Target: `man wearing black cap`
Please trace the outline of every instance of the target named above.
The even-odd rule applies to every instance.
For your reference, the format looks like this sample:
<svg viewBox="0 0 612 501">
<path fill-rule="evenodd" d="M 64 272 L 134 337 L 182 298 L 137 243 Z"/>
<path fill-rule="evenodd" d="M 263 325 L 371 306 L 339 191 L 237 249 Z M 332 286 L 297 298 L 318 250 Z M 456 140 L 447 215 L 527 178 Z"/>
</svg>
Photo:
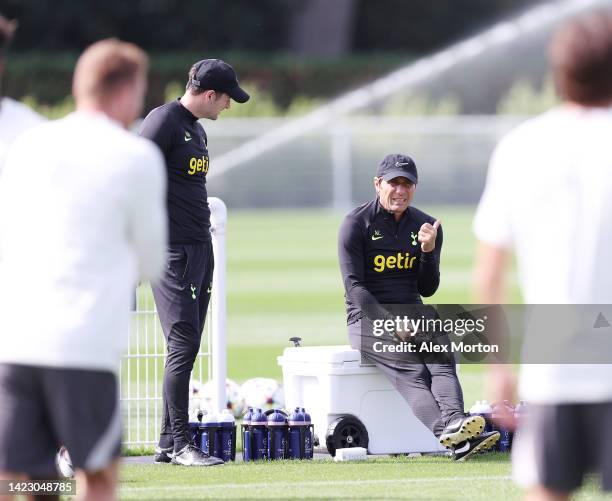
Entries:
<svg viewBox="0 0 612 501">
<path fill-rule="evenodd" d="M 485 423 L 481 416 L 465 416 L 462 391 L 457 376 L 454 360 L 434 363 L 427 359 L 427 354 L 416 353 L 408 363 L 399 356 L 382 353 L 374 346 L 382 340 L 371 328 L 377 321 L 395 319 L 391 310 L 401 305 L 422 304 L 421 296 L 430 297 L 436 292 L 440 281 L 439 265 L 443 237 L 440 221 L 410 205 L 418 182 L 417 166 L 410 157 L 400 154 L 390 154 L 385 157 L 379 166 L 374 182 L 377 198 L 356 208 L 345 217 L 339 233 L 339 260 L 345 291 L 348 330 L 351 347 L 358 349 L 384 373 L 411 407 L 416 417 L 428 427 L 439 439 L 441 444 L 452 450 L 454 459 L 463 460 L 493 445 L 499 437 L 499 432 L 483 433 Z M 394 334 L 397 340 L 405 341 L 411 337 L 412 332 L 396 328 Z"/>
<path fill-rule="evenodd" d="M 222 463 L 220 459 L 208 456 L 190 443 L 188 426 L 189 379 L 199 348 L 211 292 L 214 261 L 210 230 L 210 212 L 207 200 L 206 175 L 210 169 L 206 133 L 198 120 L 202 118 L 216 120 L 221 112 L 230 107 L 230 99 L 243 104 L 250 96 L 239 86 L 235 71 L 229 64 L 217 59 L 205 59 L 194 64 L 190 69 L 185 93 L 181 98 L 152 110 L 142 123 L 140 134 L 154 141 L 164 153 L 168 179 L 167 203 L 169 218 L 169 241 L 168 258 L 165 275 L 162 281 L 153 287 L 153 293 L 167 345 L 167 356 L 164 373 L 163 394 L 163 410 L 160 439 L 155 455 L 155 461 L 190 466 L 209 466 Z"/>
</svg>

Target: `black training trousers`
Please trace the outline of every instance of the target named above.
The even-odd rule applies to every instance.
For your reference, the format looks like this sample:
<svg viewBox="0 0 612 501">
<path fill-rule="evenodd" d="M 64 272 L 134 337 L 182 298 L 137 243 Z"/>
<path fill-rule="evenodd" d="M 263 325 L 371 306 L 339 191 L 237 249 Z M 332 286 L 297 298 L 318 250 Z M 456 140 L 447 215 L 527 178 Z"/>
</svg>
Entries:
<svg viewBox="0 0 612 501">
<path fill-rule="evenodd" d="M 385 356 L 372 350 L 373 342 L 379 338 L 365 339 L 361 336 L 371 336 L 371 329 L 365 329 L 362 334 L 362 320 L 348 325 L 349 340 L 352 348 L 360 350 L 363 356 L 376 365 L 385 375 L 410 406 L 416 417 L 438 437 L 442 434 L 444 427 L 464 415 L 464 404 L 462 390 L 458 379 L 454 360 L 447 363 L 430 363 L 418 354 L 410 357 L 409 361 L 405 361 L 396 356 Z"/>
<path fill-rule="evenodd" d="M 159 446 L 165 448 L 173 446 L 177 452 L 189 442 L 188 422 L 189 384 L 192 369 L 199 350 L 212 288 L 212 280 L 214 265 L 212 241 L 202 243 L 179 245 L 170 245 L 166 269 L 163 279 L 152 287 L 155 301 L 166 342 L 167 354 L 164 372 L 163 391 L 163 410 Z"/>
</svg>

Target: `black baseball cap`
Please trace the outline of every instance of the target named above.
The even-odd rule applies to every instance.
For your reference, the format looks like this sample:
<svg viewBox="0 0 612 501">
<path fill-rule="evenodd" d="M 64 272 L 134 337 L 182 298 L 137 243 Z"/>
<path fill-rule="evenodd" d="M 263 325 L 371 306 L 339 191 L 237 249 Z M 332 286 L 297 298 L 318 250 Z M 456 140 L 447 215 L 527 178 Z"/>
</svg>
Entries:
<svg viewBox="0 0 612 501">
<path fill-rule="evenodd" d="M 202 89 L 219 91 L 227 94 L 235 101 L 239 103 L 244 103 L 248 101 L 251 96 L 239 86 L 236 74 L 231 65 L 219 59 L 204 59 L 194 64 L 192 68 L 196 69 L 193 77 L 188 82 Z"/>
<path fill-rule="evenodd" d="M 377 177 L 382 177 L 383 180 L 387 181 L 400 176 L 404 177 L 416 184 L 418 183 L 418 176 L 415 163 L 409 156 L 402 154 L 388 154 L 380 163 L 377 170 Z"/>
</svg>

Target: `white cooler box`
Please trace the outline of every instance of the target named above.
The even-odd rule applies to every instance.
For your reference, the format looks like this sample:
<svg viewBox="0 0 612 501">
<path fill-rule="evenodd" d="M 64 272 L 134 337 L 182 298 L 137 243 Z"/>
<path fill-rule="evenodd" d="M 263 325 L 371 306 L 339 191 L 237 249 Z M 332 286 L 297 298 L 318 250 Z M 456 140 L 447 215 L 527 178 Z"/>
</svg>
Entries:
<svg viewBox="0 0 612 501">
<path fill-rule="evenodd" d="M 414 415 L 409 406 L 384 375 L 372 364 L 360 364 L 360 351 L 347 346 L 293 347 L 285 349 L 282 356 L 278 356 L 278 364 L 282 367 L 286 408 L 290 412 L 297 406 L 305 408 L 310 415 L 321 444 L 333 449 L 348 447 L 366 447 L 370 454 L 383 454 L 425 452 L 446 452 L 435 437 Z M 336 450 L 330 450 L 333 456 Z"/>
</svg>

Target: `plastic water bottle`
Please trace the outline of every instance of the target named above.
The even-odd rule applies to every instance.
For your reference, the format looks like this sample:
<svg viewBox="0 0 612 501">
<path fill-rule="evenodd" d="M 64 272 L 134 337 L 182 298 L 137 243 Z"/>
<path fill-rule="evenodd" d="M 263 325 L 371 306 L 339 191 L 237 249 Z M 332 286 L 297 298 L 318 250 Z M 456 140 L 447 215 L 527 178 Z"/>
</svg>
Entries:
<svg viewBox="0 0 612 501">
<path fill-rule="evenodd" d="M 253 446 L 252 455 L 254 460 L 267 459 L 267 450 L 268 446 L 266 424 L 267 426 L 267 418 L 264 412 L 258 408 L 254 412 L 251 418 L 251 426 L 253 441 Z"/>
<path fill-rule="evenodd" d="M 481 413 L 480 415 L 484 418 L 486 423 L 484 431 L 485 433 L 494 431 L 494 427 L 492 419 L 493 411 L 491 404 L 486 400 L 481 400 Z"/>
<path fill-rule="evenodd" d="M 232 452 L 235 451 L 234 436 L 235 420 L 230 410 L 224 409 L 218 421 L 219 423 L 219 428 L 217 434 L 220 447 L 218 453 L 216 451 L 215 456 L 220 458 L 227 462 L 233 459 L 232 456 L 233 456 Z"/>
<path fill-rule="evenodd" d="M 494 449 L 500 452 L 508 452 L 511 447 L 511 431 L 501 425 L 496 420 L 495 428 L 500 434 L 500 438 Z M 513 410 L 509 403 L 503 402 L 499 402 L 495 404 L 494 403 L 492 415 L 494 420 L 503 414 L 512 413 Z"/>
<path fill-rule="evenodd" d="M 517 435 L 521 434 L 521 429 L 524 427 L 527 414 L 527 405 L 524 400 L 520 400 L 518 404 L 515 406 L 514 413 L 515 420 L 516 426 L 515 432 L 513 438 L 513 442 Z"/>
<path fill-rule="evenodd" d="M 527 405 L 524 400 L 520 400 L 514 410 L 514 414 L 517 425 L 517 430 L 524 426 L 524 422 L 527 414 Z"/>
<path fill-rule="evenodd" d="M 506 400 L 504 400 L 503 404 L 505 408 L 506 413 L 511 416 L 514 416 L 515 410 L 514 406 L 512 405 L 510 401 Z M 510 450 L 511 449 L 514 437 L 514 433 L 512 429 L 508 430 L 507 429 L 508 437 L 508 450 Z"/>
<path fill-rule="evenodd" d="M 301 408 L 300 410 L 304 417 L 304 425 L 303 429 L 304 441 L 304 459 L 313 459 L 313 436 L 310 425 L 311 425 L 311 416 L 306 412 L 305 408 Z"/>
<path fill-rule="evenodd" d="M 252 445 L 251 417 L 253 413 L 253 409 L 249 407 L 246 414 L 243 418 L 243 422 L 242 424 L 244 432 L 243 435 L 243 461 L 247 462 L 253 460 Z"/>
<path fill-rule="evenodd" d="M 188 424 L 189 430 L 189 436 L 190 440 L 196 447 L 201 448 L 201 435 L 202 431 L 201 428 L 201 424 L 195 415 L 190 415 Z"/>
<path fill-rule="evenodd" d="M 201 437 L 201 450 L 205 453 L 214 456 L 215 454 L 215 439 L 218 423 L 215 415 L 211 413 L 204 413 L 202 419 L 201 428 L 202 432 Z"/>
<path fill-rule="evenodd" d="M 287 427 L 284 415 L 277 410 L 274 410 L 274 412 L 268 416 L 267 422 L 268 432 L 268 458 L 272 460 L 285 458 L 286 436 L 286 431 Z"/>
<path fill-rule="evenodd" d="M 493 448 L 494 451 L 499 452 L 501 449 L 502 431 L 502 427 L 497 421 L 497 419 L 499 412 L 498 406 L 502 404 L 498 402 L 493 404 L 491 408 L 492 410 L 491 414 L 492 420 L 492 426 L 491 424 L 492 430 L 490 431 L 499 431 L 499 439 Z"/>
<path fill-rule="evenodd" d="M 288 418 L 289 432 L 289 459 L 302 459 L 303 457 L 302 450 L 303 452 L 304 446 L 302 439 L 302 430 L 304 423 L 304 416 L 298 407 L 296 407 L 293 413 L 290 414 Z"/>
</svg>

